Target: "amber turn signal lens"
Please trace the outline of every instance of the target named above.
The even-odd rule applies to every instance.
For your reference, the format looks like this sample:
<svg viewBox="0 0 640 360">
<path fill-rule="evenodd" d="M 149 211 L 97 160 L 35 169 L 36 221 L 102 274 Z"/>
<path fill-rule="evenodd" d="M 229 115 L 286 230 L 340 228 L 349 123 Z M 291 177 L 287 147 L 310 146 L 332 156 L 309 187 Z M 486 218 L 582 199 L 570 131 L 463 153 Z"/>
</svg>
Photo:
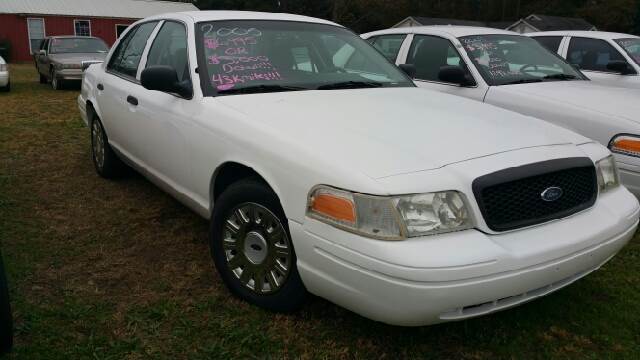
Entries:
<svg viewBox="0 0 640 360">
<path fill-rule="evenodd" d="M 326 193 L 320 193 L 322 194 L 317 194 L 312 198 L 311 209 L 317 213 L 335 220 L 351 223 L 355 223 L 356 219 L 356 215 L 354 203 L 350 200 L 345 198 Z"/>
<path fill-rule="evenodd" d="M 640 154 L 640 139 L 635 139 L 627 137 L 619 137 L 613 141 L 612 145 L 611 150 L 624 153 L 631 153 Z"/>
</svg>

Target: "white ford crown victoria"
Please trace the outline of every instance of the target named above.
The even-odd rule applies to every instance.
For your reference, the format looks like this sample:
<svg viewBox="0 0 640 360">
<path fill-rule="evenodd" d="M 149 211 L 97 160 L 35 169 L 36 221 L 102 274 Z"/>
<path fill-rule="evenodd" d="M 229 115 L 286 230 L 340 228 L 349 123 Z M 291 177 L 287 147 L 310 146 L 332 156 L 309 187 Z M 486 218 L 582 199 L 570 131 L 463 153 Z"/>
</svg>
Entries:
<svg viewBox="0 0 640 360">
<path fill-rule="evenodd" d="M 494 29 L 456 26 L 431 26 L 391 29 L 361 35 L 377 47 L 392 61 L 400 65 L 409 64 L 415 72 L 415 81 L 418 86 L 473 99 L 548 121 L 574 131 L 598 141 L 613 151 L 621 172 L 622 181 L 636 196 L 640 196 L 640 104 L 640 90 L 607 87 L 594 84 L 559 56 L 555 56 L 532 39 L 512 32 Z"/>
<path fill-rule="evenodd" d="M 302 306 L 307 290 L 370 318 L 393 324 L 418 325 L 473 317 L 514 306 L 559 289 L 601 267 L 629 241 L 638 225 L 639 203 L 619 182 L 615 164 L 608 149 L 579 135 L 545 122 L 454 96 L 418 89 L 405 75 L 358 36 L 336 24 L 303 16 L 236 12 L 192 12 L 148 18 L 131 26 L 111 51 L 105 63 L 87 67 L 78 101 L 81 115 L 90 128 L 93 158 L 97 172 L 105 178 L 116 176 L 126 162 L 202 216 L 211 219 L 210 243 L 215 266 L 233 294 L 269 310 L 291 311 Z M 352 62 L 339 63 L 344 52 L 350 52 Z"/>
<path fill-rule="evenodd" d="M 577 67 L 594 82 L 603 85 L 636 89 L 640 89 L 640 37 L 628 34 L 592 31 L 556 31 L 554 32 L 542 32 L 527 34 L 551 51 L 555 52 Z"/>
</svg>

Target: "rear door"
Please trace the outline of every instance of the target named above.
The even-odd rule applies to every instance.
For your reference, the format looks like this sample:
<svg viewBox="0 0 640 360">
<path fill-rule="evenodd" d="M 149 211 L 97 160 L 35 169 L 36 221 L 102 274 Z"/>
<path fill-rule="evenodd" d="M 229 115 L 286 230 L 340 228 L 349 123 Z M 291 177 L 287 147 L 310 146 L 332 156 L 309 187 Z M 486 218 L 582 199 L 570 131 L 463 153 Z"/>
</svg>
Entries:
<svg viewBox="0 0 640 360">
<path fill-rule="evenodd" d="M 131 159 L 143 167 L 144 142 L 140 141 L 145 135 L 146 131 L 138 113 L 138 102 L 136 95 L 142 88 L 139 82 L 138 72 L 143 54 L 150 38 L 160 21 L 151 21 L 142 23 L 129 30 L 119 42 L 108 61 L 104 75 L 97 83 L 98 92 L 97 101 L 102 114 L 103 123 L 111 145 Z"/>
</svg>

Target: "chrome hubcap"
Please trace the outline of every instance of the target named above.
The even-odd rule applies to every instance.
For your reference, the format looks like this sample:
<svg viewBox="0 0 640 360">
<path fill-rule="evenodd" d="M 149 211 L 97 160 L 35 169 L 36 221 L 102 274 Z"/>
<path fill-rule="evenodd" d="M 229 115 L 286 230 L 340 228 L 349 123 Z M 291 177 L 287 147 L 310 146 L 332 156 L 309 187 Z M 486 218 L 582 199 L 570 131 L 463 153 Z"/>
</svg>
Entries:
<svg viewBox="0 0 640 360">
<path fill-rule="evenodd" d="M 93 153 L 96 163 L 101 170 L 104 164 L 104 142 L 102 129 L 98 121 L 93 121 L 92 130 L 92 135 Z"/>
<path fill-rule="evenodd" d="M 265 294 L 272 293 L 280 289 L 287 280 L 292 264 L 292 249 L 286 232 L 276 215 L 265 207 L 254 203 L 243 203 L 232 210 L 225 220 L 223 232 L 223 246 L 227 266 L 237 279 L 247 288 L 258 294 Z"/>
</svg>

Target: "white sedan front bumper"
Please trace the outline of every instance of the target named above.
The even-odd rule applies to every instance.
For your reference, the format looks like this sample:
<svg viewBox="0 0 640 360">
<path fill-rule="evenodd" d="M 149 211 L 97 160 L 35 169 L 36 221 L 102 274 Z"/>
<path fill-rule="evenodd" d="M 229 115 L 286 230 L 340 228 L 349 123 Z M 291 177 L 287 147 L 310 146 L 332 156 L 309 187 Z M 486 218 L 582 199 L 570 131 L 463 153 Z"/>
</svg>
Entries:
<svg viewBox="0 0 640 360">
<path fill-rule="evenodd" d="M 342 231 L 310 218 L 303 224 L 290 221 L 290 230 L 298 258 L 298 268 L 303 281 L 309 291 L 369 318 L 394 325 L 415 326 L 474 317 L 511 307 L 559 289 L 597 269 L 609 260 L 631 239 L 638 225 L 639 203 L 623 186 L 600 196 L 593 208 L 571 217 L 531 228 L 495 235 L 472 230 L 395 242 L 372 240 Z"/>
<path fill-rule="evenodd" d="M 640 158 L 619 154 L 613 153 L 620 172 L 621 182 L 622 180 L 623 185 L 627 187 L 631 193 L 633 193 L 636 197 L 640 198 Z"/>
<path fill-rule="evenodd" d="M 6 87 L 8 84 L 10 80 L 8 71 L 3 71 L 5 72 L 0 72 L 0 87 Z"/>
</svg>

